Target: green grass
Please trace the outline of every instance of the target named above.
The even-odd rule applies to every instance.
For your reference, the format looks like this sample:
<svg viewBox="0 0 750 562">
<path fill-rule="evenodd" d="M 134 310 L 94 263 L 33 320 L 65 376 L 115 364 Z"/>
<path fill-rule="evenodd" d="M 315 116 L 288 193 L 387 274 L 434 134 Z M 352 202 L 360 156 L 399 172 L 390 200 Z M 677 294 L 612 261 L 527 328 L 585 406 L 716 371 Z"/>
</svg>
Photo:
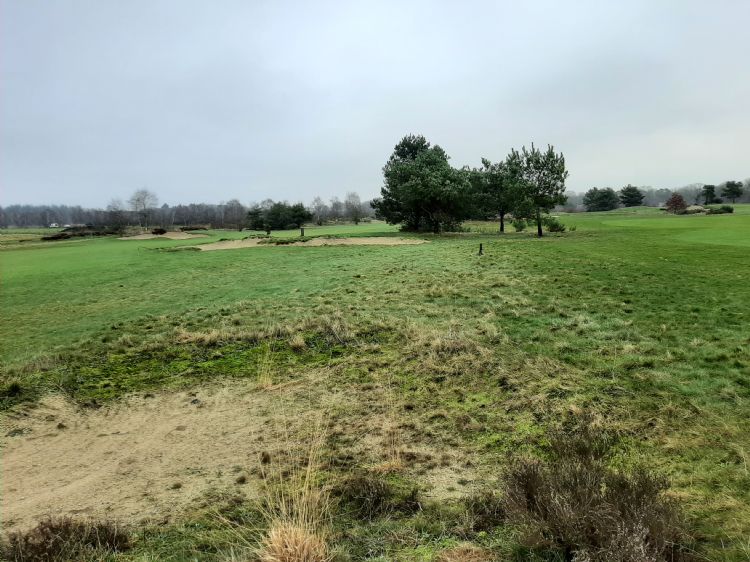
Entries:
<svg viewBox="0 0 750 562">
<path fill-rule="evenodd" d="M 78 400 L 107 400 L 141 389 L 199 384 L 215 376 L 256 377 L 257 355 L 272 345 L 275 368 L 287 378 L 306 367 L 331 366 L 331 386 L 367 384 L 387 372 L 400 401 L 424 420 L 435 442 L 460 445 L 480 456 L 488 466 L 501 466 L 510 452 L 538 450 L 547 429 L 568 411 L 593 410 L 624 435 L 622 463 L 644 460 L 670 477 L 697 530 L 701 552 L 716 560 L 747 560 L 747 537 L 750 533 L 750 284 L 750 205 L 736 205 L 733 215 L 673 216 L 647 208 L 559 216 L 573 231 L 536 240 L 531 232 L 494 235 L 495 224 L 472 224 L 472 232 L 426 238 L 429 244 L 402 246 L 263 247 L 213 252 L 163 252 L 157 250 L 249 235 L 235 232 L 210 232 L 207 239 L 183 241 L 124 241 L 105 239 L 10 245 L 1 250 L 3 315 L 0 332 L 6 381 L 19 380 L 32 398 L 60 385 Z M 398 531 L 410 536 L 402 542 L 383 542 L 396 531 L 383 522 L 375 530 L 357 527 L 352 549 L 368 541 L 384 543 L 383 557 L 429 560 L 434 549 L 458 539 L 409 517 Z M 394 235 L 395 227 L 375 223 L 306 229 L 305 235 Z M 338 314 L 354 333 L 352 342 L 325 341 L 326 326 L 314 320 Z M 178 332 L 221 334 L 210 346 L 178 339 Z M 290 351 L 285 333 L 300 332 L 308 344 L 304 354 Z M 507 538 L 485 538 L 485 546 L 508 544 Z M 267 330 L 279 324 L 288 331 L 277 337 Z M 282 238 L 299 235 L 292 231 L 273 234 Z M 479 242 L 484 244 L 485 256 L 477 256 Z"/>
</svg>

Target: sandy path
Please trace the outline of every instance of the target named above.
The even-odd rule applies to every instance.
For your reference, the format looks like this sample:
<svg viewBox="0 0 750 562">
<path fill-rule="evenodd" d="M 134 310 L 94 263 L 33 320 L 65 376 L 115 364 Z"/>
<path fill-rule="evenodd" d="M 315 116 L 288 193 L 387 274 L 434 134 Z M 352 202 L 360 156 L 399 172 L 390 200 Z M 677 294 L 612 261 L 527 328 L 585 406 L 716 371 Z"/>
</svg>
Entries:
<svg viewBox="0 0 750 562">
<path fill-rule="evenodd" d="M 386 427 L 397 427 L 403 448 L 415 459 L 404 471 L 418 471 L 418 481 L 431 487 L 429 495 L 436 497 L 455 496 L 458 480 L 474 477 L 473 470 L 466 468 L 467 452 L 440 445 L 430 433 L 422 433 L 400 408 L 389 411 L 383 389 L 326 387 L 330 372 L 322 368 L 290 383 L 263 389 L 251 381 L 236 381 L 188 392 L 177 392 L 133 397 L 99 409 L 79 408 L 60 396 L 47 398 L 34 408 L 7 416 L 2 421 L 2 531 L 31 527 L 47 515 L 109 518 L 128 524 L 179 519 L 206 499 L 208 492 L 228 492 L 256 498 L 262 486 L 260 456 L 267 452 L 273 461 L 266 469 L 290 465 L 282 459 L 286 453 L 299 460 L 323 414 L 329 425 L 326 434 L 345 435 L 341 447 L 327 453 L 333 458 L 355 459 L 358 465 L 380 466 L 391 443 Z"/>
<path fill-rule="evenodd" d="M 138 240 L 161 239 L 182 240 L 207 237 L 203 234 L 193 234 L 186 232 L 167 232 L 166 234 L 160 235 L 155 235 L 150 233 L 146 233 L 138 235 L 117 238 L 120 240 Z"/>
<path fill-rule="evenodd" d="M 275 390 L 253 391 L 251 385 L 235 385 L 209 391 L 157 395 L 151 398 L 138 398 L 97 410 L 81 410 L 59 397 L 45 399 L 30 415 L 7 421 L 4 430 L 2 516 L 4 530 L 30 526 L 47 514 L 109 517 L 128 522 L 138 522 L 175 514 L 210 489 L 233 489 L 251 496 L 258 490 L 250 473 L 257 472 L 260 454 L 279 444 L 282 434 L 305 420 L 304 414 L 297 420 L 274 414 L 280 403 L 272 398 Z M 248 483 L 242 486 L 235 483 L 239 475 L 246 475 Z"/>
<path fill-rule="evenodd" d="M 393 237 L 362 237 L 334 238 L 318 237 L 307 241 L 294 242 L 285 246 L 310 246 L 361 245 L 379 245 L 386 246 L 423 244 L 427 240 Z M 222 250 L 263 246 L 275 247 L 273 244 L 260 244 L 263 239 L 255 238 L 238 240 L 229 240 L 196 246 L 205 251 Z"/>
</svg>

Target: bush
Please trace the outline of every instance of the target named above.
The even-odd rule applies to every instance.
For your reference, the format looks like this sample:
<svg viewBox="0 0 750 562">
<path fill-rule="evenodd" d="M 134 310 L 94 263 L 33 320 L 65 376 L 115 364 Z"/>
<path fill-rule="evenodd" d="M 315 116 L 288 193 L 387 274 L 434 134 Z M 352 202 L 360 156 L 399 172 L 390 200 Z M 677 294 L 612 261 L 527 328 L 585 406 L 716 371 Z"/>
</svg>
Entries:
<svg viewBox="0 0 750 562">
<path fill-rule="evenodd" d="M 484 532 L 489 531 L 505 522 L 505 509 L 504 498 L 492 490 L 485 490 L 476 492 L 464 499 L 466 519 L 466 529 L 472 532 Z"/>
<path fill-rule="evenodd" d="M 163 228 L 156 228 L 152 229 L 151 233 L 155 235 L 163 235 L 167 233 L 167 230 Z"/>
<path fill-rule="evenodd" d="M 381 475 L 364 472 L 355 472 L 347 477 L 338 485 L 334 488 L 333 493 L 339 500 L 344 508 L 349 511 L 351 515 L 360 519 L 369 520 L 394 512 L 411 513 L 418 511 L 421 507 L 417 488 L 404 483 L 393 482 Z"/>
<path fill-rule="evenodd" d="M 9 533 L 8 538 L 2 543 L 2 552 L 4 559 L 28 562 L 52 562 L 84 559 L 87 555 L 120 552 L 131 548 L 128 536 L 121 528 L 110 522 L 89 522 L 77 521 L 67 517 L 45 519 L 29 531 Z"/>
<path fill-rule="evenodd" d="M 723 205 L 717 208 L 709 208 L 708 210 L 708 214 L 729 214 L 734 212 L 734 208 L 730 205 Z"/>
<path fill-rule="evenodd" d="M 557 218 L 551 216 L 547 216 L 543 218 L 543 223 L 548 232 L 565 232 L 566 228 Z"/>
<path fill-rule="evenodd" d="M 611 440 L 608 435 L 589 426 L 571 432 L 558 432 L 552 436 L 548 461 L 525 459 L 515 461 L 507 474 L 505 504 L 508 520 L 524 528 L 526 546 L 557 551 L 567 560 L 584 560 L 594 562 L 617 561 L 621 562 L 666 561 L 674 562 L 690 559 L 685 544 L 687 539 L 677 502 L 664 494 L 669 485 L 665 479 L 641 467 L 627 472 L 611 470 L 606 466 Z"/>
<path fill-rule="evenodd" d="M 515 232 L 521 232 L 525 230 L 527 226 L 527 221 L 524 219 L 516 218 L 511 223 L 514 228 Z"/>
<path fill-rule="evenodd" d="M 666 210 L 671 213 L 680 214 L 687 208 L 687 204 L 684 199 L 683 196 L 678 193 L 673 193 L 667 201 L 666 200 L 665 206 Z"/>
</svg>

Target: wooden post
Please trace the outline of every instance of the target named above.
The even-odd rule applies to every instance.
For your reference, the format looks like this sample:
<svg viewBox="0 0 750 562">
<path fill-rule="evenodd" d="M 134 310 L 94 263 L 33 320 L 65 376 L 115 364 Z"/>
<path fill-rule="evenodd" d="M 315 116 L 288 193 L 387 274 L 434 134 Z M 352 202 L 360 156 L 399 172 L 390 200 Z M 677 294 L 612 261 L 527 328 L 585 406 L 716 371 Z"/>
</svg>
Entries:
<svg viewBox="0 0 750 562">
<path fill-rule="evenodd" d="M 304 227 L 301 227 L 300 230 L 300 237 L 304 237 L 305 235 L 304 231 Z"/>
<path fill-rule="evenodd" d="M 480 242 L 478 255 L 483 255 L 483 244 L 481 243 Z"/>
</svg>

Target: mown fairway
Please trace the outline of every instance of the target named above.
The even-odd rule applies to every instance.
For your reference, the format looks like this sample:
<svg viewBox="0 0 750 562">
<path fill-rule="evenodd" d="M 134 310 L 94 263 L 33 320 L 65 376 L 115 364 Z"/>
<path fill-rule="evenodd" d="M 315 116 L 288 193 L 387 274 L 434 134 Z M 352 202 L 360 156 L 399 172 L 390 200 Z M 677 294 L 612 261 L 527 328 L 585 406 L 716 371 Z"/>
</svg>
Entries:
<svg viewBox="0 0 750 562">
<path fill-rule="evenodd" d="M 496 225 L 472 222 L 469 233 L 424 237 L 429 244 L 386 247 L 266 247 L 210 252 L 168 250 L 247 234 L 211 231 L 209 238 L 181 241 L 126 241 L 103 239 L 48 243 L 0 243 L 4 408 L 16 411 L 47 393 L 62 391 L 78 402 L 101 404 L 133 392 L 192 388 L 229 379 L 257 379 L 262 366 L 275 381 L 294 381 L 322 368 L 332 389 L 387 388 L 400 419 L 434 449 L 459 449 L 477 460 L 479 476 L 449 486 L 458 497 L 475 487 L 490 485 L 511 452 L 535 452 L 544 441 L 546 429 L 571 413 L 592 412 L 621 435 L 616 462 L 625 466 L 642 462 L 669 476 L 696 532 L 700 553 L 714 560 L 742 560 L 750 556 L 750 206 L 737 205 L 734 216 L 666 216 L 653 208 L 561 216 L 561 221 L 574 231 L 537 240 L 529 233 L 495 234 Z M 361 525 L 339 540 L 355 553 L 372 552 L 387 559 L 430 560 L 435 551 L 460 540 L 448 524 L 457 507 L 426 506 L 426 514 Z M 213 559 L 217 540 L 200 509 L 193 515 L 205 531 L 194 538 L 181 527 L 167 527 L 145 533 L 135 553 L 156 552 Z M 377 223 L 306 230 L 308 235 L 395 235 L 395 227 Z M 512 534 L 501 530 L 469 537 L 470 541 L 518 556 Z M 345 429 L 331 450 L 346 451 Z M 419 470 L 399 476 L 420 485 Z M 305 341 L 290 345 L 295 333 Z M 480 241 L 486 255 L 476 255 Z"/>
</svg>

